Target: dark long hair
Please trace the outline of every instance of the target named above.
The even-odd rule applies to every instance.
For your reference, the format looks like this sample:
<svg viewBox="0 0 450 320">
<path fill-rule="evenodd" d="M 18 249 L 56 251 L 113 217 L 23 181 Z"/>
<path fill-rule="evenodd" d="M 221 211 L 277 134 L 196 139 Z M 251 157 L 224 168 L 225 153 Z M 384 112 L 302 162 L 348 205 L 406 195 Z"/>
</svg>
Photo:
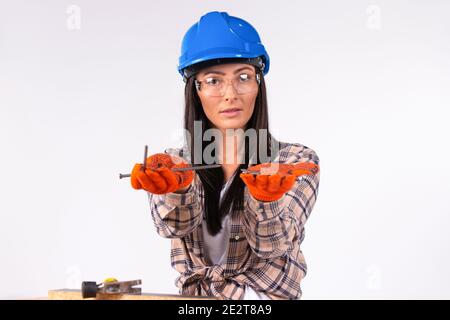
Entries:
<svg viewBox="0 0 450 320">
<path fill-rule="evenodd" d="M 261 79 L 253 113 L 246 126 L 246 129 L 255 129 L 257 136 L 257 144 L 255 154 L 249 156 L 249 145 L 245 141 L 245 163 L 240 165 L 237 170 L 229 187 L 225 192 L 220 208 L 219 206 L 220 194 L 224 182 L 224 175 L 222 167 L 195 171 L 203 184 L 204 190 L 205 202 L 204 204 L 206 221 L 208 230 L 211 235 L 216 235 L 221 229 L 222 220 L 230 211 L 231 206 L 233 211 L 242 209 L 244 204 L 244 191 L 245 185 L 239 175 L 242 167 L 247 169 L 251 158 L 253 165 L 262 163 L 259 150 L 261 145 L 259 131 L 261 129 L 266 129 L 267 136 L 265 149 L 268 157 L 273 157 L 272 153 L 271 144 L 274 139 L 269 131 L 268 110 L 266 88 L 263 75 L 259 69 L 255 68 Z M 202 155 L 207 143 L 203 141 L 204 131 L 210 128 L 209 121 L 203 110 L 200 99 L 197 93 L 194 81 L 196 76 L 192 76 L 186 81 L 185 92 L 185 106 L 184 127 L 190 134 L 190 140 L 188 144 L 191 159 L 194 159 L 194 141 L 202 141 Z M 194 121 L 202 121 L 202 133 L 194 132 Z M 204 164 L 202 156 L 201 163 L 195 163 L 195 165 Z M 201 137 L 195 137 L 194 133 L 201 135 Z"/>
</svg>

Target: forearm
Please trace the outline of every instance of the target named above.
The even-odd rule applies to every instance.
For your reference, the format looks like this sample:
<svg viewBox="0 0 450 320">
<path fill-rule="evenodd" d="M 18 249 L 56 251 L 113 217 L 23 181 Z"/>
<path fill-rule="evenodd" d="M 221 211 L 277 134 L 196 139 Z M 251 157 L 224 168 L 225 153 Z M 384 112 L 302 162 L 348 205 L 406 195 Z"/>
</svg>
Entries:
<svg viewBox="0 0 450 320">
<path fill-rule="evenodd" d="M 245 207 L 245 214 L 242 218 L 242 225 L 248 242 L 255 254 L 262 258 L 271 259 L 284 255 L 292 250 L 292 240 L 295 239 L 297 232 L 295 224 L 295 217 L 287 211 L 284 197 L 276 201 L 267 202 L 256 200 L 249 193 Z"/>
<path fill-rule="evenodd" d="M 202 204 L 198 196 L 197 189 L 191 184 L 185 191 L 184 193 L 171 193 L 159 195 L 148 193 L 151 210 L 151 214 L 156 228 L 159 235 L 166 238 L 180 238 L 190 233 L 201 223 L 203 214 Z"/>
<path fill-rule="evenodd" d="M 294 241 L 299 241 L 300 235 L 316 201 L 319 179 L 319 174 L 312 176 L 304 176 L 295 184 L 293 188 L 279 199 L 275 201 L 265 202 L 257 200 L 246 190 L 245 203 L 245 214 L 242 218 L 243 230 L 245 231 L 247 239 L 254 252 L 259 256 L 263 258 L 272 258 L 287 254 L 292 250 Z"/>
</svg>

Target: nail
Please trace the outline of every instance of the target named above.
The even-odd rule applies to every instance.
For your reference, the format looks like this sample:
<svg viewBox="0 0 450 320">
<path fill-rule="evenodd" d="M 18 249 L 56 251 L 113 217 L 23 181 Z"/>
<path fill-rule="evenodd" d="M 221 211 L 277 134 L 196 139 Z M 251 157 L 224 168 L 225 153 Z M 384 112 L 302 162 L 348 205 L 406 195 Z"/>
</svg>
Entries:
<svg viewBox="0 0 450 320">
<path fill-rule="evenodd" d="M 187 167 L 182 167 L 170 169 L 173 171 L 185 171 L 206 169 L 213 168 L 221 167 L 221 165 L 219 164 L 213 164 L 209 165 L 203 165 Z"/>
<path fill-rule="evenodd" d="M 221 165 L 219 164 L 213 164 L 209 165 L 203 165 L 187 167 L 184 167 L 174 168 L 170 170 L 174 172 L 183 171 L 187 171 L 194 170 L 192 171 L 198 170 L 214 168 L 221 167 Z M 121 179 L 124 178 L 131 177 L 131 174 L 119 174 L 119 178 Z"/>
<path fill-rule="evenodd" d="M 145 171 L 146 167 L 147 158 L 148 150 L 148 145 L 145 145 L 144 158 L 142 167 L 140 169 L 141 171 Z"/>
<path fill-rule="evenodd" d="M 264 174 L 258 171 L 254 171 L 245 169 L 241 169 L 242 172 L 245 173 L 257 175 L 261 175 Z M 306 169 L 312 172 L 313 173 L 317 173 L 318 171 L 318 169 L 316 168 L 312 168 L 310 169 Z M 292 172 L 294 171 L 290 170 L 286 173 L 288 174 L 292 174 Z M 275 172 L 276 173 L 271 173 L 273 174 L 277 173 Z"/>
</svg>

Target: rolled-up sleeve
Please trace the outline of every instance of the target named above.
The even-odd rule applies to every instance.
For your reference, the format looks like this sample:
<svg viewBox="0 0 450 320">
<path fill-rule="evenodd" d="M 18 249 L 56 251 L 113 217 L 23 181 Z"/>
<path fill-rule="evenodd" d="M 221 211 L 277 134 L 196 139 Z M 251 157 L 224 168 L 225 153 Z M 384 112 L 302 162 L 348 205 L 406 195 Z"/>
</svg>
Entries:
<svg viewBox="0 0 450 320">
<path fill-rule="evenodd" d="M 170 193 L 158 195 L 147 192 L 149 200 L 153 222 L 159 235 L 165 238 L 180 238 L 192 232 L 201 222 L 203 218 L 203 211 L 201 202 L 199 199 L 197 186 L 193 183 L 185 193 Z"/>
<path fill-rule="evenodd" d="M 294 243 L 299 240 L 300 235 L 317 199 L 320 177 L 320 170 L 315 174 L 305 175 L 298 177 L 291 190 L 284 194 L 280 199 L 269 202 L 258 201 L 251 195 L 247 188 L 245 190 L 245 214 L 241 217 L 243 228 L 248 242 L 255 254 L 262 258 L 270 259 L 282 256 L 288 254 L 292 251 Z M 319 165 L 319 157 L 309 148 L 309 152 L 298 158 L 289 159 L 284 163 L 311 162 Z"/>
</svg>

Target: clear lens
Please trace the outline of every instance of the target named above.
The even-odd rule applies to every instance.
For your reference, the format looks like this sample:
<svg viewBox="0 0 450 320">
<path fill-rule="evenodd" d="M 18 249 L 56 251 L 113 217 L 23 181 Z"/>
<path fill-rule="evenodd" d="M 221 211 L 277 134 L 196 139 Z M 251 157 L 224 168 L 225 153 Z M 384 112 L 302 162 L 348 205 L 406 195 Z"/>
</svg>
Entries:
<svg viewBox="0 0 450 320">
<path fill-rule="evenodd" d="M 218 76 L 213 76 L 207 77 L 201 81 L 195 80 L 196 85 L 197 89 L 203 93 L 208 96 L 217 97 L 224 96 L 230 82 L 232 82 L 234 88 L 238 94 L 246 94 L 251 93 L 257 91 L 259 83 L 259 75 L 256 75 L 248 73 L 243 73 L 231 80 L 226 79 Z"/>
</svg>

